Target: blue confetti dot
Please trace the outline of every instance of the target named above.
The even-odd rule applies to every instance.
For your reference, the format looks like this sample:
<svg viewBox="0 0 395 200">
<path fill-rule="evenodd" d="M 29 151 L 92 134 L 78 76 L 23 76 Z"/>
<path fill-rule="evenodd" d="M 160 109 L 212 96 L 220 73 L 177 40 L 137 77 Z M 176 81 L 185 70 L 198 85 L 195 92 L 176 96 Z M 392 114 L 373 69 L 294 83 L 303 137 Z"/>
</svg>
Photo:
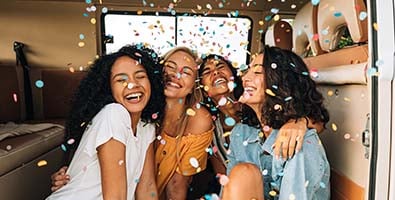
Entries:
<svg viewBox="0 0 395 200">
<path fill-rule="evenodd" d="M 36 87 L 38 88 L 42 88 L 44 86 L 44 82 L 41 80 L 37 80 L 35 83 Z"/>
<path fill-rule="evenodd" d="M 320 2 L 320 0 L 311 0 L 311 3 L 315 6 L 319 4 Z"/>
<path fill-rule="evenodd" d="M 307 72 L 302 72 L 302 75 L 308 76 L 310 74 Z"/>
<path fill-rule="evenodd" d="M 322 182 L 320 182 L 320 187 L 322 188 L 326 188 L 326 184 Z"/>
<path fill-rule="evenodd" d="M 265 17 L 265 21 L 270 21 L 272 17 L 272 16 L 269 15 Z"/>
<path fill-rule="evenodd" d="M 183 100 L 181 97 L 178 101 L 181 105 L 183 101 Z"/>
<path fill-rule="evenodd" d="M 83 13 L 84 18 L 85 17 L 86 17 L 90 16 L 86 13 Z"/>
<path fill-rule="evenodd" d="M 172 15 L 176 15 L 176 11 L 174 10 L 172 10 L 171 13 Z"/>
<path fill-rule="evenodd" d="M 367 13 L 364 11 L 362 11 L 359 15 L 359 19 L 362 21 L 366 19 L 367 17 Z"/>
<path fill-rule="evenodd" d="M 108 12 L 108 8 L 107 7 L 103 7 L 102 9 L 102 13 L 107 13 Z"/>
<path fill-rule="evenodd" d="M 90 0 L 85 0 L 86 3 L 89 4 L 93 1 Z"/>
<path fill-rule="evenodd" d="M 342 13 L 340 12 L 335 12 L 334 15 L 334 17 L 341 17 L 342 15 Z"/>
<path fill-rule="evenodd" d="M 227 43 L 226 48 L 229 48 L 230 46 L 230 44 L 228 44 Z"/>
<path fill-rule="evenodd" d="M 325 29 L 320 32 L 324 35 L 326 35 L 330 32 L 326 29 Z"/>
<path fill-rule="evenodd" d="M 225 120 L 225 124 L 228 126 L 234 126 L 236 122 L 232 117 L 226 117 Z"/>
<path fill-rule="evenodd" d="M 67 149 L 65 145 L 63 144 L 62 143 L 61 148 L 65 153 L 67 150 Z"/>
<path fill-rule="evenodd" d="M 82 41 L 85 37 L 84 34 L 80 34 L 79 37 Z"/>
<path fill-rule="evenodd" d="M 272 8 L 271 11 L 273 14 L 277 14 L 279 11 L 280 10 L 276 8 Z"/>
</svg>

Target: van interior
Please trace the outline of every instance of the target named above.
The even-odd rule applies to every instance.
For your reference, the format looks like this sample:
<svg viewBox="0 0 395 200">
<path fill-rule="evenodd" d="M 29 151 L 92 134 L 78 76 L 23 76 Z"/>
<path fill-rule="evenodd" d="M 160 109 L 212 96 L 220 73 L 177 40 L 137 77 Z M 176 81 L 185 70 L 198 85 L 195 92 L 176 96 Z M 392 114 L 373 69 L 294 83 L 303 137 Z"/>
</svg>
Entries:
<svg viewBox="0 0 395 200">
<path fill-rule="evenodd" d="M 369 189 L 370 160 L 372 156 L 369 147 L 369 131 L 371 126 L 372 92 L 371 76 L 378 76 L 377 71 L 372 70 L 369 35 L 375 26 L 369 26 L 370 3 L 365 0 L 206 0 L 199 1 L 179 0 L 27 0 L 9 0 L 0 2 L 0 93 L 0 191 L 2 200 L 43 199 L 51 193 L 51 174 L 57 171 L 64 163 L 68 140 L 64 141 L 65 121 L 68 116 L 72 95 L 92 63 L 99 55 L 108 53 L 113 46 L 121 36 L 107 34 L 112 26 L 116 26 L 116 22 L 107 22 L 106 16 L 113 14 L 124 16 L 130 15 L 144 18 L 164 16 L 173 17 L 191 17 L 193 21 L 206 17 L 222 17 L 222 20 L 243 18 L 248 20 L 245 43 L 238 47 L 243 55 L 237 62 L 241 65 L 248 62 L 250 55 L 262 49 L 262 43 L 292 50 L 303 57 L 310 70 L 310 75 L 316 82 L 325 99 L 325 103 L 330 113 L 330 120 L 320 137 L 325 148 L 331 168 L 331 200 L 357 200 L 368 199 Z M 199 49 L 203 45 L 216 47 L 220 45 L 211 42 L 202 45 L 202 39 L 184 33 L 187 42 L 169 42 L 167 48 L 177 45 L 196 43 L 191 46 Z M 130 38 L 126 42 L 138 42 L 137 32 L 143 27 L 136 26 L 123 34 Z M 236 26 L 234 31 L 216 37 L 225 37 L 224 43 L 239 33 Z M 179 19 L 177 29 L 199 29 L 191 25 L 182 24 Z M 160 25 L 172 31 L 172 25 L 167 22 Z M 217 41 L 223 40 L 211 35 Z M 178 33 L 176 39 L 183 37 Z M 152 43 L 161 42 L 154 39 Z M 121 45 L 125 45 L 125 41 L 121 41 Z"/>
</svg>

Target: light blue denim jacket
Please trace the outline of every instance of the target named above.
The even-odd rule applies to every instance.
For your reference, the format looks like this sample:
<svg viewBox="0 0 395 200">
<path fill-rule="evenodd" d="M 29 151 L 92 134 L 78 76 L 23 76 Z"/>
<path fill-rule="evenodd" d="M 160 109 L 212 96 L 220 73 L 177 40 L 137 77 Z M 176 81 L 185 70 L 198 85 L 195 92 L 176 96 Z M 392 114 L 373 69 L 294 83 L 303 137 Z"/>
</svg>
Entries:
<svg viewBox="0 0 395 200">
<path fill-rule="evenodd" d="M 274 130 L 264 142 L 259 136 L 260 130 L 245 124 L 238 123 L 233 129 L 230 138 L 230 152 L 228 156 L 229 162 L 227 166 L 227 172 L 229 173 L 233 166 L 240 162 L 246 162 L 255 164 L 260 168 L 264 182 L 264 193 L 265 199 L 272 199 L 287 200 L 291 199 L 302 200 L 328 200 L 330 196 L 330 186 L 329 181 L 330 171 L 330 167 L 326 157 L 325 151 L 317 134 L 315 129 L 311 129 L 306 132 L 303 143 L 302 150 L 294 155 L 290 160 L 275 159 L 272 147 L 277 137 L 278 130 Z M 277 192 L 277 196 L 270 196 L 269 192 L 273 190 Z"/>
</svg>

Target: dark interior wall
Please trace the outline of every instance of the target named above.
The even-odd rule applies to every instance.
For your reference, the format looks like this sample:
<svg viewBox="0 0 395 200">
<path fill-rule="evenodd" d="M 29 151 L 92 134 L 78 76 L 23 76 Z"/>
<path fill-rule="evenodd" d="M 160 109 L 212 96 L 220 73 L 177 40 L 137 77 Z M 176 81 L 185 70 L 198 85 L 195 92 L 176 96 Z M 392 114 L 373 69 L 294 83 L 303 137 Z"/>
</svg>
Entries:
<svg viewBox="0 0 395 200">
<path fill-rule="evenodd" d="M 90 18 L 95 16 L 91 12 L 89 17 L 84 17 L 83 14 L 86 10 L 86 4 L 73 2 L 69 3 L 57 2 L 28 2 L 8 0 L 1 0 L 0 5 L 0 63 L 15 63 L 15 54 L 12 46 L 14 41 L 18 41 L 26 44 L 25 51 L 29 65 L 33 67 L 55 67 L 59 68 L 72 66 L 78 69 L 81 66 L 87 66 L 89 61 L 94 60 L 96 53 L 96 26 L 90 23 Z M 85 43 L 85 47 L 79 47 L 78 44 L 81 41 Z M 84 33 L 85 37 L 84 40 L 80 40 L 79 35 Z"/>
</svg>

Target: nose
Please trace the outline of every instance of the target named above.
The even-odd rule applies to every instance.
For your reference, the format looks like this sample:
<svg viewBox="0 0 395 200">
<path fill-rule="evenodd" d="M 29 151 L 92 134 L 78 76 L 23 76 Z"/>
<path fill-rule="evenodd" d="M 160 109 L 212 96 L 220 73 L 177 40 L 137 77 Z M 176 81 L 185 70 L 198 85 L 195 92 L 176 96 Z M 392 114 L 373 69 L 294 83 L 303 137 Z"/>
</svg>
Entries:
<svg viewBox="0 0 395 200">
<path fill-rule="evenodd" d="M 251 76 L 252 72 L 251 71 L 253 70 L 248 70 L 242 77 L 242 82 L 247 82 L 252 80 Z"/>
</svg>

